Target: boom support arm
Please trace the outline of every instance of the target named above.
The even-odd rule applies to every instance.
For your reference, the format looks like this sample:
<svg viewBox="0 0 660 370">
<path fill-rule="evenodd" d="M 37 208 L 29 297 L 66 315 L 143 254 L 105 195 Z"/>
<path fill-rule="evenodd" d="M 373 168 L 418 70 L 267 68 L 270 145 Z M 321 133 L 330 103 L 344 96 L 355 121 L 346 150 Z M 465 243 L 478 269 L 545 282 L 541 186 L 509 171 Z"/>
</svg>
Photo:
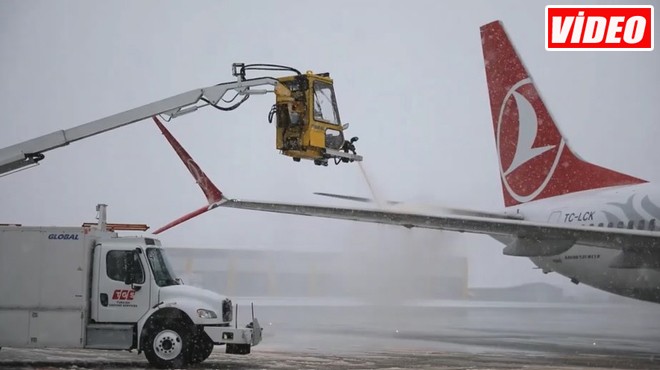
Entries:
<svg viewBox="0 0 660 370">
<path fill-rule="evenodd" d="M 162 115 L 168 120 L 192 112 L 209 105 L 224 110 L 230 110 L 234 107 L 226 108 L 217 105 L 228 91 L 234 91 L 245 99 L 252 94 L 263 94 L 274 91 L 279 98 L 287 99 L 291 92 L 276 79 L 268 77 L 252 79 L 243 79 L 242 76 L 237 76 L 237 81 L 219 84 L 204 88 L 196 89 L 126 111 L 80 125 L 66 130 L 61 130 L 13 145 L 0 150 L 0 177 L 35 164 L 44 158 L 44 152 L 64 146 L 76 141 L 80 140 L 134 123 L 153 116 Z M 251 90 L 250 88 L 265 85 L 275 86 L 275 90 Z"/>
</svg>

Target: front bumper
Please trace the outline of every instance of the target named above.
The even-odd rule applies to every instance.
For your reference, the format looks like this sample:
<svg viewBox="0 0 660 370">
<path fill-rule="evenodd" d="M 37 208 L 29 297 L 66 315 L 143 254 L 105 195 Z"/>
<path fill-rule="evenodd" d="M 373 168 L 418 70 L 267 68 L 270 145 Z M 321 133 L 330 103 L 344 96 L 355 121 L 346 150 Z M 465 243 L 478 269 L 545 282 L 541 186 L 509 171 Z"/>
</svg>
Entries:
<svg viewBox="0 0 660 370">
<path fill-rule="evenodd" d="M 262 336 L 262 329 L 256 317 L 246 328 L 235 328 L 215 326 L 209 326 L 203 327 L 206 333 L 215 344 L 246 344 L 251 346 L 255 346 L 261 342 Z"/>
</svg>

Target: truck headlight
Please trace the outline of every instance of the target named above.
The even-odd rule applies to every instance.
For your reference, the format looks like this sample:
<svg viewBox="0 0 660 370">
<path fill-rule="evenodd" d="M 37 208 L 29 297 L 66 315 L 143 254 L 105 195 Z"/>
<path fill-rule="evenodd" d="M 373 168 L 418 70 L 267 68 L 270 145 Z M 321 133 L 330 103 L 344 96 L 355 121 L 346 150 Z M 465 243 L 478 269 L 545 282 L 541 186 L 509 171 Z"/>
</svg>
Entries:
<svg viewBox="0 0 660 370">
<path fill-rule="evenodd" d="M 218 318 L 215 312 L 210 310 L 202 309 L 198 309 L 197 312 L 199 318 L 210 319 Z"/>
</svg>

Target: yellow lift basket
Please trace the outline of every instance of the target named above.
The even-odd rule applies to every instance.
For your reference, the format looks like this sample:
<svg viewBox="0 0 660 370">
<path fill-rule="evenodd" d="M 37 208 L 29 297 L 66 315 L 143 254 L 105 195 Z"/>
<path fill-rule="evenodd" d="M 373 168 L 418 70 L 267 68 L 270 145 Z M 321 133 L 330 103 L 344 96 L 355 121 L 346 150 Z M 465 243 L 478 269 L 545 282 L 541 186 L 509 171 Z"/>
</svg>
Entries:
<svg viewBox="0 0 660 370">
<path fill-rule="evenodd" d="M 313 160 L 316 165 L 326 166 L 331 158 L 336 164 L 363 160 L 361 155 L 357 155 L 354 143 L 358 140 L 356 136 L 347 141 L 344 136 L 344 130 L 348 128 L 348 124 L 342 125 L 340 118 L 332 80 L 328 73 L 315 74 L 309 71 L 304 74 L 277 78 L 280 84 L 276 88 L 276 102 L 269 115 L 269 120 L 276 116 L 276 148 L 280 150 L 282 154 L 292 157 L 295 162 L 304 159 Z"/>
</svg>

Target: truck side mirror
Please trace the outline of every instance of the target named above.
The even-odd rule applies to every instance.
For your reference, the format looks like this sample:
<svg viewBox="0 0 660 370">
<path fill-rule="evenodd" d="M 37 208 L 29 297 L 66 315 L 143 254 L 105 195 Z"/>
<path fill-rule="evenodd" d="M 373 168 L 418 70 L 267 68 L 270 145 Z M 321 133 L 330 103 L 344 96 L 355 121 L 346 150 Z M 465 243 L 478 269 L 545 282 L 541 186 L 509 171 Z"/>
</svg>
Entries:
<svg viewBox="0 0 660 370">
<path fill-rule="evenodd" d="M 124 281 L 125 285 L 132 285 L 137 282 L 138 278 L 138 274 L 136 271 L 135 266 L 133 262 L 129 262 L 127 265 L 126 274 Z"/>
<path fill-rule="evenodd" d="M 141 272 L 139 259 L 138 250 L 134 250 L 125 260 L 126 264 L 126 275 L 124 281 L 125 285 L 131 285 L 133 289 L 138 290 L 133 284 L 141 282 Z"/>
</svg>

